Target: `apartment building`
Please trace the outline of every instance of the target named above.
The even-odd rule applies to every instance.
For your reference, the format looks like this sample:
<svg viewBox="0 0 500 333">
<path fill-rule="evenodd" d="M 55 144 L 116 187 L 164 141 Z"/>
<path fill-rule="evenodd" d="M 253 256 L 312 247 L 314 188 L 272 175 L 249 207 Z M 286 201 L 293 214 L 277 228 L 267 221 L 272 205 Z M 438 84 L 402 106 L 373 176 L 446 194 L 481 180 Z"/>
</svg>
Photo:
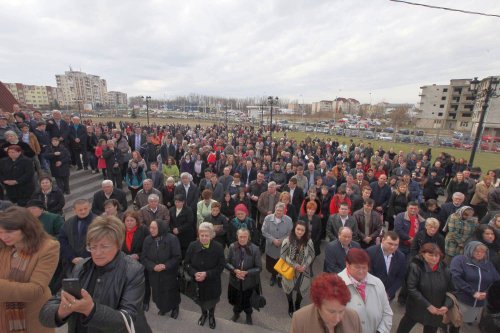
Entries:
<svg viewBox="0 0 500 333">
<path fill-rule="evenodd" d="M 48 109 L 52 108 L 56 106 L 56 102 L 59 98 L 59 92 L 58 88 L 49 86 L 33 85 L 28 85 L 20 83 L 4 83 L 4 85 L 18 101 L 22 105 L 38 109 Z"/>
<path fill-rule="evenodd" d="M 61 96 L 60 103 L 62 107 L 71 107 L 76 105 L 79 103 L 90 104 L 94 107 L 106 105 L 108 103 L 107 86 L 106 80 L 96 75 L 87 74 L 83 72 L 70 70 L 71 71 L 66 71 L 65 74 L 55 75 L 57 86 L 60 90 Z"/>
<path fill-rule="evenodd" d="M 107 105 L 110 107 L 115 107 L 113 108 L 120 107 L 126 107 L 128 104 L 127 94 L 125 93 L 120 92 L 116 91 L 109 91 L 107 94 Z"/>
</svg>

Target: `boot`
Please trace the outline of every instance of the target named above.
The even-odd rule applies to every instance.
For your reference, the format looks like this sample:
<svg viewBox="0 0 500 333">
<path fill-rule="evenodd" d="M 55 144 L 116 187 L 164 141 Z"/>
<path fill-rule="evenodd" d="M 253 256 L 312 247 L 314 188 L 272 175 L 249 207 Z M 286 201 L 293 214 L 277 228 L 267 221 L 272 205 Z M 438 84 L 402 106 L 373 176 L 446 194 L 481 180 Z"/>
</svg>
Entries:
<svg viewBox="0 0 500 333">
<path fill-rule="evenodd" d="M 247 325 L 253 325 L 253 323 L 251 313 L 246 313 L 246 321 L 245 321 Z"/>
<path fill-rule="evenodd" d="M 237 322 L 240 316 L 240 313 L 234 312 L 232 318 L 231 316 L 231 321 L 236 322 Z"/>
<path fill-rule="evenodd" d="M 276 280 L 277 284 L 280 289 L 282 288 L 282 280 L 281 276 L 278 276 Z"/>
<path fill-rule="evenodd" d="M 293 315 L 294 310 L 294 306 L 292 296 L 291 294 L 287 294 L 288 306 L 288 313 L 291 318 Z"/>
<path fill-rule="evenodd" d="M 206 311 L 202 310 L 202 314 L 198 321 L 198 325 L 203 326 L 204 326 L 205 323 L 208 315 L 208 311 Z"/>
<path fill-rule="evenodd" d="M 211 329 L 215 329 L 216 325 L 214 314 L 215 308 L 213 308 L 209 310 L 208 318 L 209 320 L 209 326 Z"/>
<path fill-rule="evenodd" d="M 301 294 L 298 293 L 297 296 L 295 303 L 295 311 L 299 310 L 301 306 L 302 297 Z"/>
</svg>

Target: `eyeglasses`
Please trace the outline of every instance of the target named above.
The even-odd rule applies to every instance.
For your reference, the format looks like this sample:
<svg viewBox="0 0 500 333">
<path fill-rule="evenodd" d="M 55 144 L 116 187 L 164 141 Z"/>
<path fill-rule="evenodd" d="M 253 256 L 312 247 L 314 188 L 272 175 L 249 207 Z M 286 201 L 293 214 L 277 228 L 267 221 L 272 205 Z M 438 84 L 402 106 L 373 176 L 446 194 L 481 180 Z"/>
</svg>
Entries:
<svg viewBox="0 0 500 333">
<path fill-rule="evenodd" d="M 115 247 L 114 245 L 110 245 L 94 246 L 87 245 L 86 248 L 87 251 L 92 253 L 95 252 L 99 252 L 99 251 L 104 253 L 108 252 L 114 248 Z"/>
</svg>

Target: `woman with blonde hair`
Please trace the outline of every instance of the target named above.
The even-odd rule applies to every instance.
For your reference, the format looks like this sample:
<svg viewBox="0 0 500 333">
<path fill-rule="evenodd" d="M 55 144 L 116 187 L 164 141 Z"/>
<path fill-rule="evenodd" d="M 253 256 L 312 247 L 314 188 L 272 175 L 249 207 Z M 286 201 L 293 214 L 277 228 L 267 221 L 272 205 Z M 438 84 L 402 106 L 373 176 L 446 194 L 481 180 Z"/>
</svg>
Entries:
<svg viewBox="0 0 500 333">
<path fill-rule="evenodd" d="M 0 332 L 5 333 L 15 332 L 38 333 L 56 332 L 54 330 L 43 327 L 38 320 L 38 314 L 43 305 L 51 296 L 49 284 L 58 264 L 59 256 L 59 243 L 48 235 L 44 230 L 41 224 L 27 209 L 13 206 L 2 212 L 0 216 L 0 269 Z"/>
</svg>

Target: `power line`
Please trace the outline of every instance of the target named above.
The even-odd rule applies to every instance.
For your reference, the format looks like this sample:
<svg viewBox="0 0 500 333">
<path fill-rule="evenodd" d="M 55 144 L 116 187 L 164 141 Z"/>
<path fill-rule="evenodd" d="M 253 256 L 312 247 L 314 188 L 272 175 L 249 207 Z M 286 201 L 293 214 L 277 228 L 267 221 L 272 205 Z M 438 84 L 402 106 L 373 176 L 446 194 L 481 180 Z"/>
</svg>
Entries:
<svg viewBox="0 0 500 333">
<path fill-rule="evenodd" d="M 468 14 L 478 15 L 492 17 L 500 18 L 500 15 L 495 14 L 491 14 L 479 12 L 470 11 L 458 9 L 453 8 L 436 6 L 418 3 L 408 1 L 398 0 L 390 0 L 388 1 L 402 3 L 410 5 L 426 7 L 427 8 L 444 10 L 463 13 Z"/>
</svg>

